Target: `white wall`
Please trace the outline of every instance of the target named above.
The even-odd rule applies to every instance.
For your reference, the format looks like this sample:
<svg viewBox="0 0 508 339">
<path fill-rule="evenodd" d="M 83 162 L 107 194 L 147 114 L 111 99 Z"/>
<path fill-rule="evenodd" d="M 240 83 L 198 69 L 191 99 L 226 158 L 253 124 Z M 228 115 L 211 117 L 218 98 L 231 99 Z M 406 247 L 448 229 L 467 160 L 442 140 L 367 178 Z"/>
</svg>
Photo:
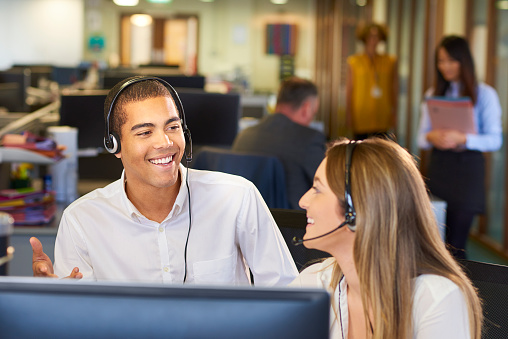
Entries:
<svg viewBox="0 0 508 339">
<path fill-rule="evenodd" d="M 77 65 L 82 59 L 83 51 L 82 47 L 83 39 L 83 16 L 84 8 L 82 0 L 0 0 L 0 69 L 5 69 L 15 64 L 53 64 L 62 66 Z"/>
<path fill-rule="evenodd" d="M 462 0 L 446 0 L 444 8 L 444 20 L 443 35 L 458 35 L 465 36 L 465 30 L 466 1 Z"/>
</svg>

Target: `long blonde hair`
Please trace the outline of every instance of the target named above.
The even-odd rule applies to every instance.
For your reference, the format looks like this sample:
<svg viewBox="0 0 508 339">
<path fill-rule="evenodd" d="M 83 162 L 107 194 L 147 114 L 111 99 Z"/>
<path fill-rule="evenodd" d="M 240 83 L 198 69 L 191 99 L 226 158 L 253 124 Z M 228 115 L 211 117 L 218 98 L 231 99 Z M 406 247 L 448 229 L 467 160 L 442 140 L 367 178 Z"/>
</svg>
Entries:
<svg viewBox="0 0 508 339">
<path fill-rule="evenodd" d="M 483 318 L 481 303 L 471 282 L 462 269 L 447 250 L 440 236 L 428 194 L 423 180 L 412 156 L 395 142 L 376 138 L 365 140 L 358 144 L 353 153 L 351 169 L 351 192 L 357 216 L 356 223 L 357 227 L 354 248 L 354 260 L 358 274 L 368 332 L 373 328 L 373 338 L 407 338 L 412 336 L 412 313 L 415 278 L 422 274 L 434 274 L 448 278 L 460 288 L 466 300 L 469 316 L 471 337 L 480 339 Z M 340 140 L 330 147 L 327 152 L 326 176 L 330 187 L 344 209 L 344 174 L 346 141 Z M 335 291 L 342 274 L 340 267 L 335 261 L 330 289 Z M 372 311 L 373 319 L 369 319 L 368 310 Z"/>
</svg>

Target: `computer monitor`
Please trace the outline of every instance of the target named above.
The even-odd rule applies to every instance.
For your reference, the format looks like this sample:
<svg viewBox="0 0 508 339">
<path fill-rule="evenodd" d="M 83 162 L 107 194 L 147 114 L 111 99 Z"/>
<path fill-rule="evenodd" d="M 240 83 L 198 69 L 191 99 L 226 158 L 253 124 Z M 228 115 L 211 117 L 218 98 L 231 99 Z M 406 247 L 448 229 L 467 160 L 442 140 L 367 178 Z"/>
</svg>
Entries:
<svg viewBox="0 0 508 339">
<path fill-rule="evenodd" d="M 86 74 L 86 69 L 82 69 L 78 67 L 69 67 L 53 66 L 51 74 L 51 80 L 56 82 L 60 85 L 71 85 L 79 81 L 83 80 Z"/>
<path fill-rule="evenodd" d="M 193 144 L 198 145 L 223 146 L 231 146 L 238 132 L 238 125 L 241 112 L 239 94 L 229 94 L 209 93 L 202 90 L 178 88 L 178 93 L 184 107 L 187 125 L 191 131 Z M 96 94 L 69 94 L 61 96 L 60 117 L 59 125 L 78 127 L 78 148 L 103 148 L 104 126 L 104 106 L 107 90 L 95 91 Z"/>
<path fill-rule="evenodd" d="M 146 284 L 69 281 L 32 278 L 0 277 L 0 337 L 5 338 L 216 338 L 277 338 L 328 338 L 330 303 L 329 296 L 326 290 L 291 288 L 215 287 L 150 285 Z"/>
<path fill-rule="evenodd" d="M 70 126 L 78 128 L 78 149 L 96 148 L 104 148 L 103 139 L 104 141 L 104 103 L 107 95 L 107 91 L 98 91 L 97 94 L 73 94 L 61 96 L 60 115 L 59 125 L 64 126 Z"/>
<path fill-rule="evenodd" d="M 4 108 L 11 112 L 23 112 L 23 102 L 20 97 L 20 85 L 16 82 L 9 82 L 7 83 L 0 83 L 0 108 Z"/>
<path fill-rule="evenodd" d="M 16 64 L 11 67 L 11 70 L 16 71 L 23 71 L 30 70 L 30 86 L 35 87 L 39 87 L 40 82 L 42 79 L 49 80 L 51 79 L 52 65 L 50 64 Z"/>
<path fill-rule="evenodd" d="M 106 72 L 103 78 L 103 88 L 107 89 L 111 89 L 113 87 L 119 82 L 126 78 L 133 76 L 140 75 L 155 76 L 160 78 L 166 81 L 174 87 L 192 88 L 199 89 L 204 89 L 205 83 L 205 77 L 198 75 L 194 76 L 178 75 L 171 75 L 149 74 L 143 74 L 139 72 L 117 74 L 113 74 Z"/>
<path fill-rule="evenodd" d="M 220 146 L 231 147 L 238 132 L 238 128 L 241 111 L 240 106 L 240 95 L 236 93 L 232 94 L 211 93 L 202 91 L 187 91 L 182 89 L 178 92 L 185 112 L 187 125 L 191 132 L 193 144 L 197 145 Z"/>
<path fill-rule="evenodd" d="M 12 70 L 0 71 L 0 83 L 18 83 L 18 89 L 15 98 L 12 99 L 16 101 L 16 107 L 10 111 L 19 112 L 29 112 L 29 107 L 26 103 L 26 96 L 27 98 L 26 89 L 30 86 L 31 80 L 31 73 L 29 69 L 10 69 Z"/>
</svg>

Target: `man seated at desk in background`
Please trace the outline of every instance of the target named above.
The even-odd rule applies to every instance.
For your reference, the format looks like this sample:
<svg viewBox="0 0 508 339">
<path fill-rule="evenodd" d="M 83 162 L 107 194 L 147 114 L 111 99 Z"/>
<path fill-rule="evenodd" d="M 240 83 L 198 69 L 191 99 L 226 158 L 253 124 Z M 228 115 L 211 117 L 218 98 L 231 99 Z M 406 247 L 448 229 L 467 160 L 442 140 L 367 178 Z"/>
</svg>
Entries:
<svg viewBox="0 0 508 339">
<path fill-rule="evenodd" d="M 63 213 L 55 245 L 55 267 L 43 252 L 41 243 L 35 238 L 31 238 L 34 276 L 64 277 L 71 272 L 70 277 L 96 280 L 141 281 L 168 283 L 222 284 L 248 284 L 250 280 L 249 268 L 257 286 L 286 285 L 294 279 L 298 272 L 279 230 L 260 194 L 252 183 L 243 178 L 222 173 L 187 169 L 180 163 L 183 156 L 188 163 L 193 155 L 190 134 L 187 128 L 183 108 L 177 94 L 171 86 L 161 79 L 150 77 L 134 77 L 122 81 L 109 92 L 105 102 L 105 146 L 108 151 L 121 159 L 124 169 L 121 179 L 103 188 L 97 189 L 73 202 Z"/>
<path fill-rule="evenodd" d="M 231 149 L 235 151 L 253 153 L 262 153 L 278 157 L 283 164 L 286 180 L 287 193 L 291 209 L 300 209 L 299 200 L 312 185 L 314 174 L 324 157 L 326 139 L 323 133 L 309 127 L 317 112 L 319 105 L 318 90 L 314 83 L 304 79 L 293 77 L 282 82 L 279 89 L 275 110 L 275 114 L 269 115 L 262 119 L 260 123 L 244 130 L 236 138 Z"/>
</svg>

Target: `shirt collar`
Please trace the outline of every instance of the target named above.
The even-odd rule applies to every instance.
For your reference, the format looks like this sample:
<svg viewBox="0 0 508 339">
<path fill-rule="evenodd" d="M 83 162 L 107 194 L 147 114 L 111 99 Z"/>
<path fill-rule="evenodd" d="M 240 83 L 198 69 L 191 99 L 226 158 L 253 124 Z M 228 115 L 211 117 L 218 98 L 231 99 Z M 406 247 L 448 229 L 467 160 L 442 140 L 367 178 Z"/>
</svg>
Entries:
<svg viewBox="0 0 508 339">
<path fill-rule="evenodd" d="M 450 82 L 450 84 L 449 88 L 447 92 L 448 95 L 454 97 L 458 97 L 460 92 L 460 82 Z"/>
<path fill-rule="evenodd" d="M 186 183 L 187 174 L 187 170 L 184 165 L 180 164 L 179 167 L 179 171 L 181 178 L 181 182 L 178 194 L 172 209 L 164 221 L 165 221 L 175 215 L 182 213 L 184 205 L 188 195 Z M 122 171 L 121 180 L 122 187 L 121 192 L 121 199 L 123 204 L 127 211 L 127 214 L 134 220 L 138 222 L 142 219 L 146 219 L 132 203 L 128 198 L 126 192 L 126 185 L 125 170 Z"/>
</svg>

